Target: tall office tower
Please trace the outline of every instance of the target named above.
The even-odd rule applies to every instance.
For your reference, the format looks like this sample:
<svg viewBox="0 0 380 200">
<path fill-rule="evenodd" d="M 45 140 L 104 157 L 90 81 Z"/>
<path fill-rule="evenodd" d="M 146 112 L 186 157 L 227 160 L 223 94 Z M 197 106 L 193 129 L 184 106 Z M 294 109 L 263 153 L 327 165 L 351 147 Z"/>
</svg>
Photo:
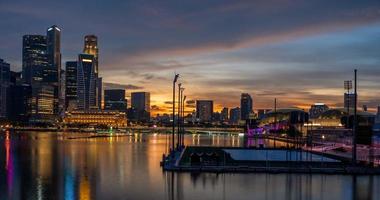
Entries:
<svg viewBox="0 0 380 200">
<path fill-rule="evenodd" d="M 353 93 L 344 93 L 344 108 L 347 110 L 348 107 L 350 110 L 354 109 L 355 103 L 355 94 Z M 349 111 L 351 112 L 353 111 Z M 354 113 L 350 113 L 352 114 Z"/>
<path fill-rule="evenodd" d="M 241 112 L 240 108 L 238 107 L 234 108 L 233 107 L 230 111 L 230 123 L 233 124 L 238 124 L 240 120 Z"/>
<path fill-rule="evenodd" d="M 22 62 L 22 74 L 23 82 L 28 84 L 32 84 L 42 82 L 44 78 L 44 70 L 48 65 L 47 57 L 46 36 L 38 35 L 24 35 L 23 38 Z"/>
<path fill-rule="evenodd" d="M 107 110 L 118 111 L 122 112 L 126 112 L 127 110 L 127 101 L 125 97 L 125 90 L 123 89 L 112 89 L 110 90 L 105 90 L 104 93 L 104 103 L 105 101 L 104 109 Z"/>
<path fill-rule="evenodd" d="M 223 121 L 227 121 L 229 118 L 229 109 L 225 107 L 224 107 L 221 112 L 221 120 Z"/>
<path fill-rule="evenodd" d="M 97 86 L 96 93 L 97 99 L 96 99 L 99 109 L 101 109 L 102 101 L 102 78 L 99 77 L 99 71 L 98 67 L 99 63 L 99 53 L 98 49 L 97 36 L 93 35 L 86 35 L 84 39 L 84 46 L 83 53 L 93 55 L 94 57 L 95 71 Z"/>
<path fill-rule="evenodd" d="M 77 107 L 77 61 L 68 61 L 67 63 L 66 61 L 65 72 L 65 110 L 70 111 L 75 110 Z"/>
<path fill-rule="evenodd" d="M 31 121 L 34 122 L 50 122 L 54 121 L 53 119 L 54 109 L 53 111 L 54 106 L 54 102 L 55 98 L 54 95 L 55 88 L 51 85 L 45 84 L 47 83 L 43 83 L 38 85 L 37 84 L 32 87 L 32 91 L 31 110 Z"/>
<path fill-rule="evenodd" d="M 87 54 L 79 54 L 78 58 L 77 79 L 77 109 L 82 111 L 97 110 L 98 108 L 96 100 L 97 98 L 96 93 L 97 95 L 96 88 L 97 90 L 96 84 L 95 63 L 94 56 Z"/>
<path fill-rule="evenodd" d="M 213 101 L 211 100 L 197 100 L 196 103 L 196 115 L 200 122 L 212 122 L 213 106 Z"/>
<path fill-rule="evenodd" d="M 32 90 L 31 86 L 27 84 L 13 84 L 10 86 L 10 90 L 9 97 L 10 97 L 9 106 L 10 110 L 9 115 L 10 120 L 11 120 L 18 123 L 28 123 L 31 112 Z"/>
<path fill-rule="evenodd" d="M 241 96 L 241 120 L 245 120 L 249 119 L 250 114 L 253 112 L 253 101 L 251 96 L 247 93 L 242 93 Z"/>
<path fill-rule="evenodd" d="M 133 92 L 131 95 L 131 106 L 132 108 L 135 112 L 137 121 L 146 122 L 150 121 L 150 93 L 148 92 Z"/>
<path fill-rule="evenodd" d="M 10 64 L 7 63 L 3 61 L 5 60 L 0 59 L 0 119 L 3 118 L 7 118 L 8 114 L 8 97 L 9 97 L 8 93 L 8 89 L 10 85 Z"/>
<path fill-rule="evenodd" d="M 45 67 L 44 74 L 44 82 L 51 84 L 54 88 L 54 114 L 58 114 L 59 110 L 59 105 L 61 94 L 61 80 L 60 82 L 61 76 L 61 53 L 60 49 L 61 45 L 60 46 L 61 31 L 55 24 L 47 29 L 47 35 L 46 39 L 47 45 L 47 57 L 48 65 L 46 69 Z"/>
<path fill-rule="evenodd" d="M 323 103 L 315 103 L 315 104 L 310 106 L 312 107 L 309 110 L 309 115 L 311 119 L 313 119 L 317 118 L 323 113 L 329 109 L 329 107 Z"/>
</svg>

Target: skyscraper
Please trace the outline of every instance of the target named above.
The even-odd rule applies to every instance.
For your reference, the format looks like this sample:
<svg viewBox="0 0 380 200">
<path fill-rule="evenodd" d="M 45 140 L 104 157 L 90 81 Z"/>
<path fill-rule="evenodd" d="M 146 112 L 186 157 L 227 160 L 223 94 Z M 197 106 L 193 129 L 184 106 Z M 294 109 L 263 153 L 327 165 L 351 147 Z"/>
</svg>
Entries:
<svg viewBox="0 0 380 200">
<path fill-rule="evenodd" d="M 53 109 L 54 107 L 55 100 L 54 93 L 55 95 L 55 90 L 54 86 L 44 83 L 40 83 L 42 84 L 35 84 L 32 88 L 31 109 L 31 117 L 30 122 L 35 123 L 49 123 L 54 122 L 54 118 L 53 114 L 55 114 Z"/>
<path fill-rule="evenodd" d="M 66 61 L 65 80 L 66 84 L 65 85 L 65 109 L 68 111 L 76 110 L 77 106 L 77 61 L 68 61 L 67 63 Z"/>
<path fill-rule="evenodd" d="M 253 101 L 251 96 L 247 93 L 242 93 L 241 96 L 241 120 L 245 120 L 249 119 L 250 114 L 253 112 Z"/>
<path fill-rule="evenodd" d="M 115 111 L 126 112 L 127 108 L 127 101 L 125 98 L 125 90 L 123 89 L 112 89 L 110 90 L 105 90 L 104 93 L 104 100 L 105 104 L 104 109 L 107 110 L 111 110 Z"/>
<path fill-rule="evenodd" d="M 213 101 L 211 100 L 197 100 L 196 103 L 196 110 L 197 120 L 198 118 L 200 122 L 212 122 L 213 108 Z"/>
<path fill-rule="evenodd" d="M 61 44 L 60 46 L 61 31 L 55 24 L 47 29 L 47 35 L 46 39 L 47 45 L 47 58 L 48 66 L 45 68 L 44 73 L 44 82 L 48 83 L 53 86 L 54 90 L 54 112 L 56 115 L 59 111 L 59 102 L 61 95 L 61 87 L 60 89 L 61 83 L 60 79 L 61 77 L 61 54 L 60 50 Z"/>
<path fill-rule="evenodd" d="M 8 115 L 8 99 L 9 95 L 8 94 L 8 90 L 10 83 L 10 64 L 9 64 L 3 61 L 5 60 L 0 59 L 0 118 L 6 118 Z"/>
<path fill-rule="evenodd" d="M 136 117 L 138 121 L 148 122 L 150 119 L 150 93 L 148 92 L 133 92 L 131 95 L 131 106 L 134 111 L 135 111 L 137 116 Z"/>
<path fill-rule="evenodd" d="M 237 108 L 232 108 L 230 111 L 230 123 L 233 124 L 238 124 L 240 120 L 241 112 L 239 107 L 235 107 Z"/>
<path fill-rule="evenodd" d="M 223 121 L 227 121 L 229 118 L 229 109 L 226 107 L 224 107 L 221 112 L 221 120 Z"/>
<path fill-rule="evenodd" d="M 103 78 L 99 77 L 99 71 L 98 66 L 99 62 L 99 58 L 98 41 L 97 36 L 93 35 L 86 35 L 84 38 L 84 46 L 83 53 L 93 55 L 94 57 L 95 73 L 94 71 L 96 78 L 96 88 L 97 86 L 96 92 L 97 100 L 96 98 L 97 103 L 96 104 L 98 105 L 99 109 L 101 109 L 102 99 L 102 79 Z"/>
<path fill-rule="evenodd" d="M 95 63 L 94 57 L 93 55 L 85 54 L 79 54 L 78 58 L 77 79 L 77 107 L 79 110 L 86 111 L 94 109 L 98 109 L 97 103 L 96 100 L 97 98 L 96 93 L 97 95 L 96 88 L 97 90 L 96 84 Z"/>
<path fill-rule="evenodd" d="M 42 82 L 44 78 L 44 69 L 46 69 L 48 65 L 47 57 L 46 36 L 40 35 L 24 35 L 23 38 L 22 62 L 22 75 L 24 83 L 31 84 L 38 82 Z"/>
</svg>

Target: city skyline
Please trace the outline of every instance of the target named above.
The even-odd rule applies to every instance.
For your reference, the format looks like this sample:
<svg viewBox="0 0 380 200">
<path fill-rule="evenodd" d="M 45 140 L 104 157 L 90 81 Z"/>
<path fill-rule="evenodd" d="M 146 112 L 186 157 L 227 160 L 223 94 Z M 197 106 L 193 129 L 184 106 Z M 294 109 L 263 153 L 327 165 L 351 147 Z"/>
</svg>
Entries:
<svg viewBox="0 0 380 200">
<path fill-rule="evenodd" d="M 365 103 L 372 112 L 378 106 L 380 92 L 377 84 L 380 80 L 380 52 L 379 42 L 380 22 L 379 2 L 375 1 L 348 1 L 344 3 L 315 1 L 284 2 L 282 7 L 274 1 L 263 3 L 240 2 L 233 4 L 215 4 L 211 2 L 205 2 L 202 7 L 195 3 L 167 4 L 162 2 L 136 4 L 132 2 L 120 3 L 117 9 L 110 4 L 96 3 L 90 6 L 95 12 L 83 14 L 75 11 L 85 8 L 85 3 L 74 4 L 41 2 L 35 3 L 22 2 L 0 3 L 1 18 L 9 20 L 0 21 L 1 27 L 9 27 L 0 31 L 1 37 L 0 57 L 11 65 L 12 70 L 21 71 L 21 62 L 22 36 L 29 34 L 44 34 L 44 30 L 54 24 L 62 29 L 61 40 L 62 66 L 67 61 L 75 60 L 83 48 L 83 36 L 93 34 L 99 37 L 99 73 L 105 83 L 105 89 L 112 87 L 126 88 L 128 93 L 140 91 L 147 91 L 151 93 L 152 113 L 169 112 L 171 96 L 171 86 L 170 81 L 175 71 L 181 74 L 183 82 L 186 86 L 186 93 L 190 100 L 205 99 L 214 100 L 217 112 L 224 107 L 232 108 L 239 105 L 240 93 L 248 93 L 254 97 L 254 109 L 263 108 L 271 108 L 275 97 L 279 98 L 279 107 L 296 106 L 307 109 L 314 103 L 323 102 L 332 107 L 343 107 L 343 81 L 353 79 L 352 70 L 356 67 L 359 71 L 359 107 Z M 235 23 L 229 23 L 229 30 L 222 26 L 225 19 Z M 90 19 L 96 22 L 88 26 L 83 25 Z M 61 8 L 56 12 L 52 13 L 51 8 Z M 12 26 L 13 22 L 22 26 Z M 72 15 L 65 14 L 70 10 Z"/>
</svg>

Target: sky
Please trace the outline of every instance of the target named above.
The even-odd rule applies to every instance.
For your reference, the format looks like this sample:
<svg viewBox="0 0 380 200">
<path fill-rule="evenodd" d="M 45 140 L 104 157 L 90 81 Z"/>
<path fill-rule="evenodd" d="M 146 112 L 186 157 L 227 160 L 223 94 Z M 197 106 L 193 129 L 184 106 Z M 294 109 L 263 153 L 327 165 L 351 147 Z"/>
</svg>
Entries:
<svg viewBox="0 0 380 200">
<path fill-rule="evenodd" d="M 240 107 L 240 93 L 250 93 L 254 100 L 254 109 L 273 108 L 273 98 L 278 98 L 278 107 L 288 107 L 293 106 L 308 109 L 312 103 L 322 102 L 331 107 L 341 107 L 343 103 L 343 81 L 353 79 L 353 70 L 358 68 L 358 84 L 359 106 L 366 104 L 373 112 L 380 103 L 380 0 L 265 0 L 261 1 L 219 0 L 195 0 L 189 1 L 167 0 L 136 1 L 120 0 L 83 0 L 79 1 L 69 0 L 62 1 L 42 0 L 0 0 L 0 57 L 11 64 L 13 70 L 20 71 L 22 62 L 22 36 L 26 34 L 45 34 L 47 28 L 52 25 L 58 25 L 62 31 L 61 47 L 63 67 L 66 61 L 76 60 L 77 56 L 83 49 L 83 36 L 89 34 L 98 35 L 99 55 L 99 70 L 104 82 L 105 88 L 126 88 L 128 93 L 136 91 L 146 91 L 151 92 L 152 113 L 167 112 L 170 108 L 172 80 L 175 72 L 180 74 L 188 101 L 188 111 L 194 109 L 194 99 L 213 99 L 217 111 L 224 107 Z"/>
</svg>

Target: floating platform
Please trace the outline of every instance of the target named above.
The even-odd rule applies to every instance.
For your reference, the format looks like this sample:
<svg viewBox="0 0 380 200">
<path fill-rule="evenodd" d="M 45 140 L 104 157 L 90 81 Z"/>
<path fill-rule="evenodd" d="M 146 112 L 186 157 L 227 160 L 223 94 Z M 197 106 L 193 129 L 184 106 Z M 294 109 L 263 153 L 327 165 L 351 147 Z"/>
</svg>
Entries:
<svg viewBox="0 0 380 200">
<path fill-rule="evenodd" d="M 171 152 L 168 156 L 164 156 L 162 163 L 163 170 L 172 171 L 195 172 L 204 172 L 227 173 L 231 172 L 246 173 L 311 173 L 334 174 L 357 174 L 359 175 L 380 174 L 380 168 L 371 167 L 360 163 L 353 167 L 347 158 L 342 158 L 326 154 L 311 152 L 298 149 L 261 148 L 216 147 L 208 147 L 190 146 Z"/>
</svg>

